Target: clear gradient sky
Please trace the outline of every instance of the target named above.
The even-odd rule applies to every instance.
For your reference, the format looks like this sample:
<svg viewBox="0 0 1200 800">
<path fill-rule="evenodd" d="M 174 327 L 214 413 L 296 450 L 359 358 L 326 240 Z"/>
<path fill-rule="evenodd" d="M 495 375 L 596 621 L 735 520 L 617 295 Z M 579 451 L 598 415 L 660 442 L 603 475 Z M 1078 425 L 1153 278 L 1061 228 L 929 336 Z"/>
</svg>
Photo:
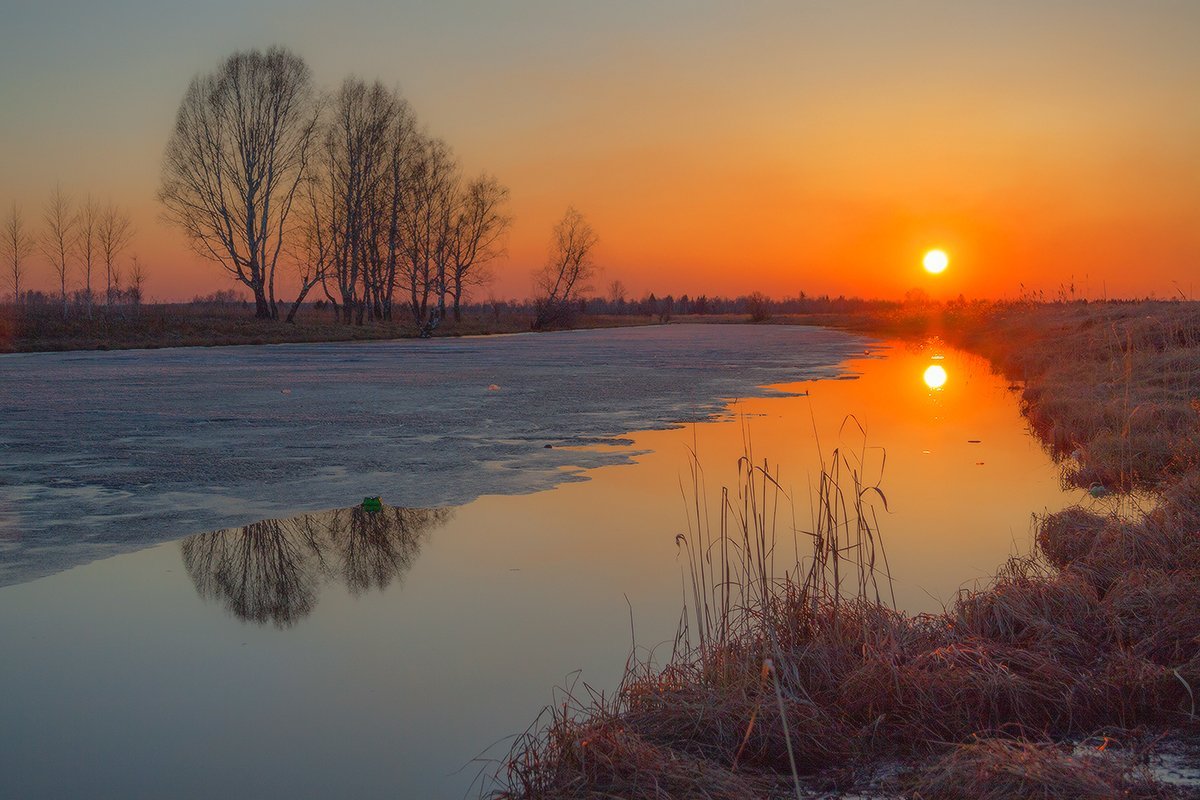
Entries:
<svg viewBox="0 0 1200 800">
<path fill-rule="evenodd" d="M 894 298 L 917 286 L 935 295 L 1014 296 L 1020 284 L 1053 293 L 1072 279 L 1092 296 L 1200 293 L 1200 2 L 966 2 L 407 2 L 367 0 L 332 2 L 142 0 L 5 2 L 0 15 L 0 203 L 17 202 L 34 221 L 55 182 L 78 197 L 88 191 L 130 207 L 139 231 L 135 246 L 149 270 L 149 295 L 180 300 L 228 286 L 221 271 L 188 252 L 182 236 L 159 221 L 155 197 L 163 148 L 188 79 L 238 49 L 282 43 L 307 58 L 320 85 L 332 87 L 349 73 L 399 86 L 430 131 L 448 140 L 469 172 L 486 168 L 511 188 L 515 223 L 493 290 L 498 297 L 526 296 L 554 221 L 571 202 L 589 217 L 600 236 L 601 286 L 620 278 L 633 293 L 841 293 Z M 941 246 L 952 256 L 950 269 L 935 278 L 919 269 L 923 250 Z M 50 287 L 48 267 L 36 263 L 33 285 Z"/>
</svg>

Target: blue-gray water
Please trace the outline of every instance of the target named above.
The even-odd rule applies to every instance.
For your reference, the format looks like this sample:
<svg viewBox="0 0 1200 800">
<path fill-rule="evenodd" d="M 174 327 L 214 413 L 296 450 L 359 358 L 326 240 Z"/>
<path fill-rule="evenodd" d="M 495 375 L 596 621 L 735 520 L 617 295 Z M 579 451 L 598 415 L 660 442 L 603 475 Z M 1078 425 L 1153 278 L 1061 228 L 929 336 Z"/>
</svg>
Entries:
<svg viewBox="0 0 1200 800">
<path fill-rule="evenodd" d="M 1029 512 L 1055 510 L 1076 499 L 1059 492 L 1056 467 L 1027 432 L 1007 383 L 978 358 L 941 349 L 871 344 L 871 357 L 840 361 L 868 344 L 816 330 L 696 326 L 445 342 L 0 358 L 3 397 L 32 433 L 1 420 L 8 451 L 23 454 L 24 469 L 3 460 L 5 491 L 37 492 L 38 504 L 13 502 L 7 529 L 21 522 L 0 560 L 25 559 L 0 590 L 0 798 L 410 798 L 456 800 L 478 788 L 476 753 L 499 759 L 561 686 L 580 680 L 609 693 L 620 683 L 631 644 L 669 654 L 684 603 L 684 564 L 675 535 L 689 528 L 689 475 L 700 464 L 710 526 L 719 525 L 721 487 L 735 487 L 748 440 L 789 490 L 779 506 L 781 531 L 810 519 L 807 494 L 824 445 L 850 447 L 882 472 L 889 510 L 878 509 L 898 603 L 909 611 L 930 611 L 1027 544 Z M 355 470 L 374 463 L 371 487 L 393 503 L 420 505 L 486 494 L 449 510 L 373 513 L 346 509 L 146 545 L 195 520 L 292 516 L 306 508 L 354 505 L 366 492 Z M 792 384 L 793 395 L 720 403 L 716 397 L 758 394 L 759 383 L 822 376 L 856 378 Z M 543 448 L 629 432 L 622 448 Z M 19 578 L 116 549 L 137 549 L 33 580 Z M 943 389 L 929 390 L 922 377 L 934 354 L 949 376 Z M 123 541 L 113 536 L 141 514 L 163 522 Z M 713 413 L 719 418 L 680 430 L 636 431 Z M 120 460 L 104 456 L 105 442 L 129 438 Z M 869 430 L 865 442 L 842 422 L 848 414 Z M 210 485 L 226 486 L 219 503 L 203 504 Z M 135 472 L 147 488 L 113 490 Z M 85 376 L 99 389 L 67 395 Z M 779 568 L 789 559 L 786 533 L 780 537 Z M 71 436 L 91 444 L 72 458 Z M 183 469 L 173 459 L 181 448 L 192 454 Z M 578 481 L 580 464 L 603 464 Z"/>
<path fill-rule="evenodd" d="M 845 357 L 864 351 L 865 339 L 824 329 L 777 326 L 690 325 L 439 340 L 11 355 L 0 357 L 0 586 L 196 532 L 309 510 L 345 506 L 371 494 L 405 507 L 462 504 L 482 494 L 528 493 L 580 477 L 583 469 L 628 459 L 628 451 L 560 448 L 700 419 L 720 411 L 723 399 L 761 394 L 764 384 L 834 376 Z"/>
</svg>

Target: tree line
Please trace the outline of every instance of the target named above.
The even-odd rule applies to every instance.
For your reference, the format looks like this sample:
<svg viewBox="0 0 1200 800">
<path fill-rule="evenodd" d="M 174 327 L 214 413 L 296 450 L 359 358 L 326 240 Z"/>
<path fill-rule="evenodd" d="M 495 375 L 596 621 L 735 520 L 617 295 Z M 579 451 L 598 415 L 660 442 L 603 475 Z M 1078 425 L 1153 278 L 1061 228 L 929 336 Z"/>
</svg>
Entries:
<svg viewBox="0 0 1200 800">
<path fill-rule="evenodd" d="M 98 304 L 106 309 L 123 304 L 139 305 L 142 299 L 146 276 L 144 267 L 135 254 L 126 268 L 122 266 L 123 258 L 133 241 L 135 231 L 128 212 L 113 202 L 101 203 L 89 194 L 79 204 L 57 185 L 44 206 L 40 231 L 28 222 L 17 204 L 13 204 L 0 225 L 0 253 L 5 281 L 15 306 L 43 305 L 57 300 L 64 318 L 77 308 L 91 318 Z M 58 296 L 28 289 L 31 261 L 40 254 L 53 277 Z"/>
<path fill-rule="evenodd" d="M 505 252 L 504 241 L 512 221 L 507 211 L 509 189 L 488 173 L 467 176 L 447 143 L 424 130 L 404 96 L 380 82 L 348 77 L 334 91 L 319 91 L 305 60 L 283 47 L 232 53 L 213 71 L 195 75 L 183 95 L 164 154 L 158 196 L 165 218 L 182 230 L 194 251 L 216 264 L 251 294 L 258 319 L 292 321 L 311 293 L 319 292 L 338 320 L 352 325 L 407 317 L 424 336 L 449 317 L 459 321 L 469 290 L 489 282 L 491 264 Z M 135 256 L 126 273 L 118 263 L 134 238 L 130 216 L 112 203 L 102 205 L 89 198 L 78 204 L 57 186 L 44 209 L 42 231 L 35 233 L 15 205 L 6 219 L 0 249 L 12 295 L 17 303 L 48 302 L 49 294 L 27 291 L 29 260 L 40 252 L 52 271 L 64 317 L 77 307 L 91 316 L 100 296 L 105 304 L 140 302 L 146 273 Z M 552 230 L 547 262 L 534 272 L 536 328 L 569 325 L 596 269 L 593 254 L 598 238 L 585 216 L 571 206 Z M 287 303 L 276 290 L 285 281 L 295 292 Z"/>
<path fill-rule="evenodd" d="M 425 334 L 450 315 L 458 320 L 467 291 L 487 280 L 489 264 L 502 254 L 511 219 L 506 212 L 509 190 L 488 173 L 466 177 L 447 143 L 423 131 L 411 106 L 396 90 L 355 77 L 346 78 L 334 92 L 318 92 L 304 59 L 284 48 L 233 53 L 214 71 L 194 78 L 183 97 L 166 151 L 159 197 L 168 217 L 186 233 L 195 250 L 218 264 L 253 295 L 257 318 L 293 320 L 308 294 L 318 288 L 341 321 L 353 325 L 405 315 Z M 276 292 L 276 279 L 284 268 L 294 269 L 295 297 L 285 313 Z"/>
<path fill-rule="evenodd" d="M 424 131 L 404 96 L 380 82 L 348 77 L 332 92 L 319 92 L 305 60 L 283 47 L 233 53 L 213 71 L 195 76 L 184 94 L 164 156 L 159 198 L 167 218 L 184 231 L 195 251 L 219 265 L 253 295 L 256 318 L 292 321 L 311 291 L 318 289 L 339 319 L 348 325 L 391 320 L 404 314 L 426 335 L 449 316 L 459 320 L 467 291 L 488 281 L 490 264 L 502 254 L 511 219 L 506 210 L 510 190 L 488 173 L 466 176 L 448 144 Z M 582 214 L 571 207 L 554 230 L 547 265 L 534 276 L 541 295 L 539 321 L 548 326 L 567 313 L 594 270 L 591 254 L 597 238 Z M 282 270 L 288 270 L 297 292 L 285 312 L 275 287 Z"/>
</svg>

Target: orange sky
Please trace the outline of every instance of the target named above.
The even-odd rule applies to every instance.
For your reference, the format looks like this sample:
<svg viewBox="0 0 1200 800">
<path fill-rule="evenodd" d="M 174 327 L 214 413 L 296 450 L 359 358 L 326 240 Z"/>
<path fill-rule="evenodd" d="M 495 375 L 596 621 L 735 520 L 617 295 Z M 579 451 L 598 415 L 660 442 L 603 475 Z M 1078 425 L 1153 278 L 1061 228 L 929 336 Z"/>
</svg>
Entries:
<svg viewBox="0 0 1200 800">
<path fill-rule="evenodd" d="M 601 238 L 599 288 L 619 278 L 635 293 L 842 293 L 896 298 L 917 286 L 937 296 L 1014 296 L 1022 284 L 1053 294 L 1072 279 L 1091 296 L 1191 294 L 1200 252 L 1200 47 L 1200 4 L 1184 2 L 1116 3 L 748 3 L 490 3 L 396 4 L 373 0 L 347 2 L 167 4 L 128 0 L 103 11 L 81 2 L 16 10 L 0 35 L 0 203 L 18 202 L 34 220 L 55 181 L 77 195 L 90 191 L 130 206 L 140 232 L 135 247 L 150 269 L 149 295 L 176 300 L 227 286 L 220 271 L 187 252 L 182 237 L 158 221 L 154 198 L 162 148 L 187 80 L 237 48 L 283 42 L 307 58 L 325 87 L 352 73 L 398 84 L 430 130 L 450 142 L 469 171 L 488 169 L 510 187 L 515 224 L 492 291 L 499 297 L 526 296 L 554 221 L 571 202 L 589 217 Z M 920 271 L 921 252 L 936 245 L 951 253 L 951 269 L 935 279 Z M 34 286 L 50 287 L 48 268 L 34 263 Z"/>
</svg>

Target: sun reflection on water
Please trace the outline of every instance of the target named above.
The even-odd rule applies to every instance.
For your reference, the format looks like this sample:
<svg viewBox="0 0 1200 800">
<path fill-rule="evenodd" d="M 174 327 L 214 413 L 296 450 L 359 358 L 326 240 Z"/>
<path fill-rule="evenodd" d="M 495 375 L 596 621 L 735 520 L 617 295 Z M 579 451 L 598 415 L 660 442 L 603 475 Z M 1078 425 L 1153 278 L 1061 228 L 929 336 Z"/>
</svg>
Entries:
<svg viewBox="0 0 1200 800">
<path fill-rule="evenodd" d="M 939 364 L 934 364 L 927 367 L 923 375 L 924 384 L 932 390 L 939 390 L 943 388 L 947 381 L 948 375 L 944 367 Z"/>
</svg>

